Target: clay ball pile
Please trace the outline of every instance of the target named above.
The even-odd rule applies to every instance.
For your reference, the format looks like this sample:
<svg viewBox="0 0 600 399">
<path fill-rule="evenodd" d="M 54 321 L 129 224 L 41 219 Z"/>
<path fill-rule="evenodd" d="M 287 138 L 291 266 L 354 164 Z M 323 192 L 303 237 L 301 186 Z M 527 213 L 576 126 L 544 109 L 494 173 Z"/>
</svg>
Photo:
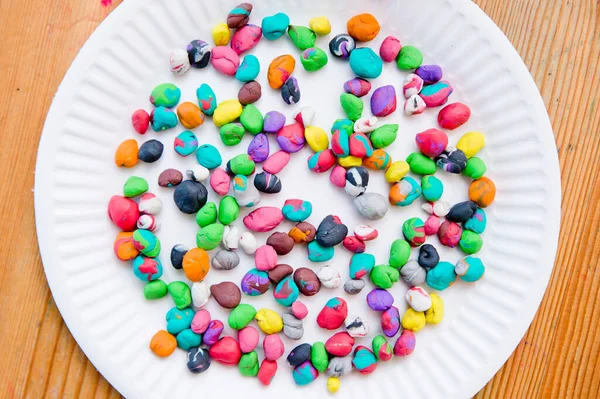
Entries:
<svg viewBox="0 0 600 399">
<path fill-rule="evenodd" d="M 157 235 L 163 204 L 144 178 L 131 175 L 124 184 L 122 195 L 113 195 L 108 204 L 108 216 L 119 230 L 114 242 L 114 252 L 118 259 L 131 262 L 133 274 L 144 283 L 143 294 L 148 301 L 170 296 L 174 305 L 165 316 L 166 327 L 149 339 L 149 349 L 160 357 L 170 356 L 177 347 L 187 352 L 187 367 L 192 374 L 207 371 L 212 361 L 237 367 L 242 375 L 256 378 L 268 386 L 278 371 L 278 360 L 284 355 L 297 385 L 309 385 L 322 373 L 328 374 L 327 387 L 332 394 L 340 388 L 340 378 L 355 370 L 363 375 L 373 373 L 380 362 L 410 355 L 415 349 L 417 331 L 443 320 L 444 304 L 440 295 L 426 291 L 423 286 L 442 292 L 459 278 L 471 284 L 484 276 L 485 266 L 474 254 L 481 250 L 487 222 L 485 210 L 495 199 L 496 187 L 486 175 L 486 164 L 477 155 L 486 142 L 481 132 L 466 132 L 452 147 L 446 130 L 454 130 L 468 122 L 472 111 L 460 101 L 446 105 L 453 89 L 439 65 L 424 65 L 421 51 L 390 36 L 384 39 L 378 52 L 363 45 L 377 37 L 381 27 L 373 15 L 361 14 L 348 19 L 347 31 L 332 36 L 325 50 L 317 46 L 317 40 L 332 33 L 327 17 L 315 17 L 305 26 L 291 25 L 289 16 L 281 12 L 263 19 L 260 26 L 249 23 L 253 5 L 244 3 L 231 10 L 225 22 L 212 28 L 212 42 L 192 40 L 186 47 L 172 51 L 168 63 L 174 76 L 209 67 L 241 83 L 238 98 L 218 101 L 214 89 L 204 83 L 195 91 L 197 102 L 181 101 L 182 91 L 173 83 L 158 84 L 150 93 L 151 112 L 136 110 L 131 118 L 133 128 L 139 135 L 183 127 L 173 141 L 173 150 L 181 157 L 195 157 L 198 164 L 183 172 L 173 168 L 164 169 L 157 177 L 158 186 L 172 192 L 174 206 L 197 222 L 196 248 L 175 245 L 168 256 L 172 267 L 183 273 L 180 281 L 162 281 L 161 242 Z M 379 263 L 367 247 L 370 241 L 380 238 L 377 229 L 364 223 L 350 228 L 334 213 L 312 222 L 313 205 L 306 199 L 284 198 L 278 206 L 260 206 L 261 196 L 279 194 L 284 183 L 278 176 L 295 154 L 307 145 L 314 152 L 305 162 L 314 173 L 328 173 L 332 186 L 343 189 L 366 223 L 384 218 L 391 206 L 407 207 L 418 202 L 429 215 L 426 220 L 414 217 L 398 222 L 398 238 L 392 242 L 385 263 Z M 270 89 L 279 91 L 284 106 L 301 102 L 300 82 L 293 75 L 298 57 L 304 70 L 314 73 L 327 65 L 330 56 L 345 60 L 356 77 L 344 83 L 340 91 L 340 116 L 328 131 L 313 124 L 316 111 L 308 105 L 296 109 L 290 122 L 281 111 L 262 112 L 254 105 L 262 96 L 262 86 L 255 80 L 261 71 L 260 60 L 249 52 L 262 40 L 279 40 L 287 34 L 299 53 L 281 55 L 270 61 L 266 72 Z M 374 287 L 365 295 L 366 306 L 380 315 L 380 333 L 367 341 L 371 328 L 361 315 L 366 309 L 350 309 L 343 297 L 329 294 L 315 320 L 318 326 L 332 335 L 324 342 L 300 343 L 287 351 L 281 333 L 291 340 L 302 341 L 305 321 L 312 322 L 301 299 L 329 289 L 348 295 L 360 295 L 369 280 Z M 396 139 L 400 125 L 381 122 L 396 111 L 399 96 L 404 100 L 403 113 L 408 118 L 438 107 L 438 126 L 415 134 L 416 150 L 403 160 L 394 160 L 386 150 Z M 136 138 L 121 142 L 115 153 L 116 166 L 127 168 L 160 160 L 165 144 L 155 138 L 138 145 Z M 253 137 L 246 151 L 225 160 L 217 147 L 199 142 L 195 131 L 209 119 L 216 126 L 223 146 L 236 147 L 248 133 Z M 451 204 L 444 200 L 444 186 L 437 173 L 461 174 L 471 182 L 464 202 Z M 240 251 L 254 259 L 254 267 L 248 269 L 240 282 L 224 281 L 209 286 L 204 280 L 211 269 L 226 271 L 240 267 Z M 385 63 L 395 63 L 399 70 L 408 72 L 398 96 L 394 84 L 373 88 L 369 79 L 379 78 Z M 455 264 L 443 260 L 427 237 L 437 235 L 441 245 L 462 251 L 465 255 Z M 281 259 L 298 246 L 304 247 L 308 261 L 318 268 L 291 266 Z M 331 262 L 337 251 L 351 251 L 348 281 L 342 281 L 340 270 Z M 244 303 L 246 296 L 272 295 L 281 312 Z M 389 184 L 389 195 L 368 191 L 370 173 L 380 173 Z M 410 288 L 402 290 L 408 308 L 402 315 L 390 290 L 402 279 Z M 230 313 L 226 322 L 214 318 L 204 306 L 212 299 Z M 369 94 L 370 116 L 365 116 L 363 98 Z M 209 188 L 220 198 L 218 202 L 208 201 Z M 254 233 L 271 233 L 263 244 Z M 284 232 L 280 227 L 285 220 L 294 227 Z M 257 347 L 264 349 L 264 358 L 259 359 Z M 269 136 L 277 143 L 278 149 L 271 148 Z M 236 334 L 226 335 L 225 324 Z M 252 209 L 240 218 L 242 208 Z M 415 247 L 419 256 L 410 258 Z"/>
</svg>

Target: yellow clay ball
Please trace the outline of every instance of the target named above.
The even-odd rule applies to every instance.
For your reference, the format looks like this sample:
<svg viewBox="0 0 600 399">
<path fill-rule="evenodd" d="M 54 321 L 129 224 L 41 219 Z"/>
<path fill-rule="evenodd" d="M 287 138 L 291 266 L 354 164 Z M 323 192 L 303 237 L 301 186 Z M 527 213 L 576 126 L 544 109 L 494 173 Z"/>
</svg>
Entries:
<svg viewBox="0 0 600 399">
<path fill-rule="evenodd" d="M 346 157 L 340 158 L 338 158 L 338 164 L 343 167 L 346 168 L 354 167 L 363 165 L 362 164 L 362 158 L 356 157 L 351 155 Z"/>
<path fill-rule="evenodd" d="M 219 127 L 232 122 L 239 118 L 242 112 L 242 106 L 240 102 L 235 99 L 227 100 L 220 103 L 215 110 L 213 116 L 213 121 L 216 126 Z"/>
<path fill-rule="evenodd" d="M 280 332 L 283 328 L 283 321 L 280 315 L 276 312 L 272 310 L 268 309 L 262 308 L 256 314 L 255 318 L 260 329 L 266 334 L 272 334 Z"/>
<path fill-rule="evenodd" d="M 317 17 L 313 18 L 309 21 L 309 25 L 310 29 L 314 31 L 316 34 L 321 35 L 326 35 L 330 33 L 331 31 L 331 25 L 329 21 L 326 17 L 320 16 L 322 17 Z"/>
<path fill-rule="evenodd" d="M 322 128 L 314 126 L 310 126 L 305 128 L 305 137 L 306 141 L 310 147 L 315 153 L 327 149 L 329 146 L 329 140 L 326 132 Z"/>
<path fill-rule="evenodd" d="M 222 23 L 215 26 L 212 31 L 212 35 L 215 46 L 223 46 L 227 45 L 231 37 L 231 31 L 226 23 Z"/>
<path fill-rule="evenodd" d="M 329 377 L 327 381 L 327 388 L 330 393 L 335 393 L 339 390 L 340 386 L 340 382 L 339 378 L 335 377 Z"/>
<path fill-rule="evenodd" d="M 438 295 L 434 293 L 431 293 L 430 296 L 432 302 L 432 306 L 425 313 L 426 322 L 432 324 L 439 324 L 442 320 L 444 316 L 444 304 L 442 298 Z"/>
<path fill-rule="evenodd" d="M 477 154 L 484 146 L 485 142 L 485 139 L 483 134 L 479 132 L 468 132 L 463 135 L 459 140 L 456 146 L 459 149 L 464 152 L 467 158 L 470 158 Z"/>
<path fill-rule="evenodd" d="M 410 168 L 408 163 L 404 161 L 397 161 L 392 163 L 388 169 L 385 174 L 385 178 L 388 183 L 396 183 L 400 181 L 408 172 Z"/>
<path fill-rule="evenodd" d="M 418 312 L 410 308 L 404 313 L 401 321 L 403 329 L 409 330 L 413 332 L 417 332 L 426 326 L 426 321 L 425 312 Z"/>
</svg>

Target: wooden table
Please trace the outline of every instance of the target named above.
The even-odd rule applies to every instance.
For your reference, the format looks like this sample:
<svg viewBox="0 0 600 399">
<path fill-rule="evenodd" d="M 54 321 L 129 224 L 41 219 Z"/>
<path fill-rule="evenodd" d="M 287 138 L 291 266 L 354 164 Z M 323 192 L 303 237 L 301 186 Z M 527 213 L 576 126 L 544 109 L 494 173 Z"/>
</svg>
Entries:
<svg viewBox="0 0 600 399">
<path fill-rule="evenodd" d="M 591 0 L 475 0 L 500 27 L 523 57 L 541 92 L 553 125 L 562 172 L 563 220 L 555 269 L 542 304 L 529 330 L 509 360 L 478 396 L 497 398 L 596 398 L 600 396 L 599 262 L 600 256 L 600 114 L 599 110 L 600 90 L 600 2 Z M 66 70 L 93 30 L 122 0 L 105 7 L 100 0 L 0 0 L 0 87 L 4 93 L 0 98 L 0 172 L 0 397 L 66 397 L 103 398 L 119 396 L 86 358 L 73 339 L 56 308 L 46 282 L 36 240 L 32 192 L 38 142 L 47 111 Z"/>
</svg>

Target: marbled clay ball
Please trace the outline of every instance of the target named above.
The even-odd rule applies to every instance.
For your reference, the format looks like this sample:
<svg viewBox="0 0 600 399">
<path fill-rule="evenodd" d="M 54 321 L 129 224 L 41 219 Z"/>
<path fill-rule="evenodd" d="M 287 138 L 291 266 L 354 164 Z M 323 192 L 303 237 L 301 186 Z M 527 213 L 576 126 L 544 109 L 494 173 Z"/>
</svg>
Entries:
<svg viewBox="0 0 600 399">
<path fill-rule="evenodd" d="M 450 173 L 457 174 L 461 173 L 466 167 L 467 162 L 467 158 L 463 151 L 452 147 L 447 147 L 435 160 L 438 167 Z"/>
<path fill-rule="evenodd" d="M 281 180 L 275 175 L 265 172 L 261 172 L 255 176 L 254 180 L 254 184 L 257 190 L 263 193 L 268 194 L 272 194 L 279 193 L 282 188 Z"/>
<path fill-rule="evenodd" d="M 438 233 L 438 237 L 441 243 L 446 246 L 453 248 L 457 246 L 460 240 L 462 233 L 462 229 L 460 225 L 454 222 L 446 220 L 440 226 Z"/>
<path fill-rule="evenodd" d="M 298 287 L 299 291 L 306 296 L 312 296 L 316 294 L 320 291 L 321 287 L 321 283 L 314 271 L 305 267 L 302 267 L 295 270 L 293 277 L 294 281 Z"/>
<path fill-rule="evenodd" d="M 391 85 L 387 85 L 378 88 L 374 91 L 371 97 L 370 101 L 371 111 L 374 116 L 379 117 L 384 117 L 389 115 L 396 110 L 397 102 L 395 88 Z"/>
<path fill-rule="evenodd" d="M 291 75 L 286 81 L 281 88 L 281 95 L 285 103 L 291 105 L 296 104 L 300 101 L 301 95 L 300 88 L 297 79 Z"/>
<path fill-rule="evenodd" d="M 362 97 L 369 93 L 372 86 L 370 82 L 364 79 L 360 78 L 355 78 L 345 82 L 343 87 L 345 92 L 353 95 L 357 97 Z"/>
<path fill-rule="evenodd" d="M 316 232 L 316 228 L 311 224 L 307 222 L 300 222 L 290 230 L 288 234 L 294 241 L 296 243 L 302 244 L 303 243 L 307 243 L 311 242 L 315 238 Z"/>
<path fill-rule="evenodd" d="M 269 276 L 267 272 L 256 270 L 258 269 L 254 268 L 248 271 L 243 277 L 240 284 L 242 292 L 250 296 L 256 296 L 261 295 L 268 291 L 271 286 L 271 282 Z"/>
<path fill-rule="evenodd" d="M 211 45 L 203 40 L 193 40 L 188 44 L 186 49 L 188 54 L 188 58 L 191 66 L 197 68 L 205 68 L 208 64 L 210 60 L 211 56 Z"/>
<path fill-rule="evenodd" d="M 350 54 L 356 47 L 356 43 L 354 39 L 350 35 L 346 34 L 337 34 L 329 43 L 329 49 L 332 55 L 338 58 L 347 59 L 349 58 Z"/>
<path fill-rule="evenodd" d="M 287 233 L 281 232 L 275 232 L 267 239 L 266 244 L 272 247 L 278 255 L 285 255 L 291 252 L 294 246 L 294 241 Z"/>
</svg>

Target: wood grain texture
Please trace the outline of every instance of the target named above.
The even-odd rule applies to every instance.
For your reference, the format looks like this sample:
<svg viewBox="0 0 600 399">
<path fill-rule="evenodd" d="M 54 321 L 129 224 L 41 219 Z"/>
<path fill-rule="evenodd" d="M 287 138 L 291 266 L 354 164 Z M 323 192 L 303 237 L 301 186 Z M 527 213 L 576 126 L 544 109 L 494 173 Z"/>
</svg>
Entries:
<svg viewBox="0 0 600 399">
<path fill-rule="evenodd" d="M 598 314 L 600 310 L 600 180 L 600 114 L 598 104 L 600 89 L 600 8 L 595 0 L 476 0 L 477 4 L 500 26 L 521 55 L 541 92 L 553 125 L 562 172 L 563 212 L 559 247 L 553 275 L 541 306 L 529 330 L 507 363 L 476 397 L 481 398 L 600 398 L 600 330 Z M 47 110 L 60 82 L 73 59 L 94 29 L 121 1 L 115 0 L 111 6 L 103 7 L 100 0 L 0 0 L 0 82 L 5 94 L 0 97 L 0 216 L 0 397 L 15 398 L 115 398 L 119 396 L 86 358 L 70 335 L 52 299 L 45 279 L 36 241 L 32 193 L 37 146 Z"/>
</svg>

